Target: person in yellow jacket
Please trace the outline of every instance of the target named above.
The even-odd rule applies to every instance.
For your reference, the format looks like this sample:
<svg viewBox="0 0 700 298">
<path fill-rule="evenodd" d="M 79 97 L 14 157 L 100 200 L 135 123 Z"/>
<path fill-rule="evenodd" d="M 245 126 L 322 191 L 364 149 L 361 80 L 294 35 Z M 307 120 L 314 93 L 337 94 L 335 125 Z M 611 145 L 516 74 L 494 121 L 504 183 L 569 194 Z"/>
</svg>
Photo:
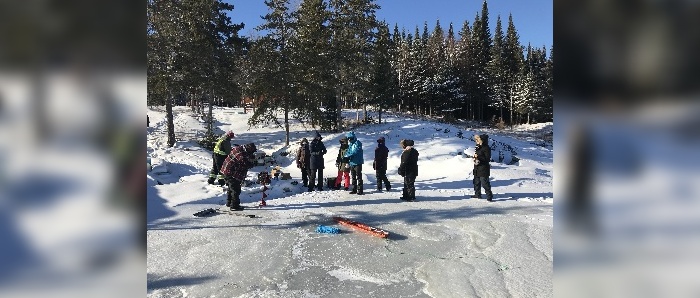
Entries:
<svg viewBox="0 0 700 298">
<path fill-rule="evenodd" d="M 233 131 L 228 131 L 219 138 L 215 144 L 213 151 L 213 166 L 211 171 L 209 175 L 208 184 L 214 184 L 218 179 L 218 184 L 223 186 L 225 182 L 224 176 L 220 172 L 220 170 L 224 162 L 224 161 L 231 151 L 232 147 L 230 142 L 234 135 Z"/>
</svg>

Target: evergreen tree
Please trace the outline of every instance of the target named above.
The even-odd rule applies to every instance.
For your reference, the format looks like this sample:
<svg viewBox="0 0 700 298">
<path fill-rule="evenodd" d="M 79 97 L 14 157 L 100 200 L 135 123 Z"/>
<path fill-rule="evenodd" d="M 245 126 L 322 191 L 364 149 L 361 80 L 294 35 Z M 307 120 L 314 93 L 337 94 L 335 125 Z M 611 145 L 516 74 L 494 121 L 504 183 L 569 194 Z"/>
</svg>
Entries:
<svg viewBox="0 0 700 298">
<path fill-rule="evenodd" d="M 412 80 L 411 57 L 411 48 L 413 43 L 411 34 L 406 34 L 405 29 L 402 29 L 401 37 L 399 43 L 396 45 L 397 51 L 395 66 L 395 71 L 397 75 L 398 85 L 399 100 L 397 100 L 398 108 L 396 109 L 400 112 L 409 106 L 410 98 L 411 94 L 410 89 L 410 84 Z"/>
<path fill-rule="evenodd" d="M 382 110 L 392 102 L 392 97 L 395 92 L 395 81 L 391 65 L 390 47 L 392 47 L 391 42 L 392 42 L 388 27 L 385 23 L 381 23 L 379 29 L 378 36 L 375 49 L 373 65 L 373 72 L 371 81 L 373 102 L 372 103 L 377 107 L 379 114 L 379 121 L 381 124 L 381 116 Z"/>
<path fill-rule="evenodd" d="M 330 40 L 331 36 L 331 31 L 328 25 L 330 18 L 330 12 L 323 0 L 304 0 L 296 14 L 297 23 L 296 32 L 292 40 L 293 50 L 293 64 L 296 82 L 300 96 L 306 104 L 300 105 L 296 111 L 299 118 L 308 118 L 320 120 L 321 129 L 329 130 L 335 127 L 336 121 L 336 105 L 334 100 L 329 101 L 334 95 L 333 75 Z"/>
<path fill-rule="evenodd" d="M 257 41 L 255 49 L 262 52 L 253 54 L 266 58 L 266 60 L 258 60 L 255 66 L 261 73 L 256 77 L 262 81 L 254 85 L 260 88 L 255 93 L 263 98 L 263 102 L 249 120 L 249 125 L 255 125 L 262 122 L 272 122 L 281 126 L 277 118 L 277 111 L 281 110 L 284 114 L 284 125 L 286 136 L 286 145 L 289 145 L 289 118 L 291 110 L 297 106 L 294 101 L 296 90 L 292 88 L 292 83 L 295 76 L 290 62 L 292 50 L 289 45 L 294 32 L 294 25 L 288 0 L 266 0 L 265 3 L 268 7 L 268 14 L 262 17 L 266 21 L 256 29 L 267 33 Z"/>
<path fill-rule="evenodd" d="M 482 10 L 481 15 L 477 14 L 474 22 L 470 44 L 470 51 L 469 55 L 470 59 L 469 68 L 471 83 L 470 96 L 476 107 L 476 118 L 480 120 L 485 120 L 485 115 L 484 106 L 490 101 L 489 84 L 491 82 L 487 68 L 490 61 L 491 49 L 491 38 L 489 26 L 489 17 L 487 4 L 485 0 L 482 5 Z"/>
<path fill-rule="evenodd" d="M 460 79 L 460 96 L 461 100 L 458 105 L 460 108 L 460 113 L 458 114 L 460 118 L 472 118 L 472 104 L 469 96 L 472 84 L 471 85 L 470 60 L 470 48 L 471 30 L 468 21 L 465 21 L 459 33 L 460 37 L 455 50 L 455 69 Z"/>
<path fill-rule="evenodd" d="M 238 36 L 238 31 L 243 28 L 243 24 L 232 24 L 226 12 L 234 9 L 232 5 L 218 1 L 204 0 L 182 1 L 153 0 L 147 2 L 148 89 L 149 104 L 165 104 L 167 117 L 168 145 L 173 147 L 175 140 L 172 107 L 176 98 L 189 98 L 193 107 L 202 105 L 200 99 L 207 98 L 211 107 L 215 97 L 229 97 L 239 95 L 239 88 L 235 85 L 217 83 L 236 77 L 238 70 L 236 60 L 243 49 L 245 40 Z M 210 108 L 207 126 L 209 137 L 213 135 L 212 117 Z"/>
<path fill-rule="evenodd" d="M 447 99 L 444 91 L 446 76 L 445 78 L 447 58 L 445 48 L 444 32 L 438 19 L 433 31 L 428 38 L 426 47 L 428 62 L 425 66 L 427 70 L 427 75 L 424 88 L 427 94 L 426 101 L 429 105 L 427 114 L 432 116 L 436 111 L 442 110 L 437 106 L 443 106 Z"/>
<path fill-rule="evenodd" d="M 375 13 L 380 7 L 372 0 L 330 0 L 331 13 L 330 25 L 332 33 L 333 63 L 336 68 L 334 72 L 336 81 L 338 85 L 337 94 L 338 124 L 340 124 L 340 110 L 343 101 L 350 97 L 355 99 L 355 104 L 361 104 L 365 107 L 366 90 L 369 90 L 369 80 L 371 69 L 370 61 L 374 41 L 378 24 Z"/>
<path fill-rule="evenodd" d="M 523 64 L 523 48 L 519 40 L 519 36 L 513 22 L 512 13 L 509 17 L 508 26 L 505 39 L 505 43 L 503 49 L 506 81 L 506 101 L 510 111 L 509 123 L 511 124 L 511 129 L 514 121 L 513 117 L 514 109 L 514 100 L 513 98 L 515 90 L 515 84 L 517 81 L 522 70 Z"/>
<path fill-rule="evenodd" d="M 501 23 L 500 15 L 498 16 L 493 41 L 493 45 L 491 48 L 491 60 L 489 64 L 489 75 L 491 80 L 490 84 L 491 106 L 498 109 L 501 120 L 503 117 L 503 109 L 507 107 L 507 75 L 505 62 L 504 43 L 504 38 Z"/>
</svg>

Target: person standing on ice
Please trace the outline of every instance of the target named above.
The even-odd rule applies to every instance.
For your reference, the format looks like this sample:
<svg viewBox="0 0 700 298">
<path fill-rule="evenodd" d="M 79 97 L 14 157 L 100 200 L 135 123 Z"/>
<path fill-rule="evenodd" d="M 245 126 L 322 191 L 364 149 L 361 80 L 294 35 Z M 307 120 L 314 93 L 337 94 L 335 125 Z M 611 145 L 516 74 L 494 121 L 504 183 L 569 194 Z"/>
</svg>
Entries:
<svg viewBox="0 0 700 298">
<path fill-rule="evenodd" d="M 340 189 L 341 182 L 344 180 L 345 189 L 346 191 L 349 189 L 350 179 L 349 174 L 350 170 L 349 159 L 344 156 L 349 146 L 347 137 L 344 137 L 339 140 L 340 143 L 340 147 L 338 155 L 336 159 L 336 167 L 338 168 L 338 172 L 334 187 L 336 190 Z"/>
<path fill-rule="evenodd" d="M 230 141 L 234 137 L 234 133 L 232 131 L 228 131 L 221 136 L 217 141 L 214 146 L 212 158 L 213 158 L 213 165 L 209 175 L 208 184 L 215 184 L 215 182 L 218 178 L 218 184 L 223 186 L 225 182 L 224 176 L 220 174 L 220 170 L 223 163 L 226 158 L 229 154 L 232 149 Z"/>
<path fill-rule="evenodd" d="M 483 185 L 488 201 L 493 202 L 493 196 L 489 179 L 490 173 L 490 167 L 489 163 L 491 158 L 491 149 L 488 143 L 488 135 L 485 134 L 481 135 L 475 135 L 474 138 L 477 145 L 473 156 L 474 164 L 474 168 L 473 173 L 474 177 L 473 182 L 475 194 L 470 197 L 481 199 L 481 188 Z"/>
<path fill-rule="evenodd" d="M 349 143 L 349 147 L 345 154 L 345 157 L 349 158 L 349 162 L 351 175 L 352 179 L 352 189 L 350 193 L 353 194 L 363 195 L 362 165 L 364 161 L 362 144 L 356 137 L 353 131 L 346 133 Z"/>
<path fill-rule="evenodd" d="M 226 206 L 235 211 L 243 210 L 243 208 L 240 204 L 240 196 L 242 183 L 247 175 L 247 171 L 254 166 L 254 153 L 257 149 L 253 142 L 244 145 L 234 147 L 226 158 L 221 168 L 221 172 L 225 177 L 226 182 L 228 186 L 227 195 L 227 201 Z"/>
<path fill-rule="evenodd" d="M 327 153 L 326 147 L 321 140 L 322 138 L 320 133 L 316 132 L 315 136 L 311 143 L 309 147 L 310 151 L 310 172 L 309 170 L 310 177 L 310 181 L 308 185 L 308 190 L 309 192 L 313 191 L 316 179 L 318 178 L 316 188 L 319 192 L 323 190 L 323 179 L 324 159 L 323 155 Z"/>
<path fill-rule="evenodd" d="M 303 138 L 300 143 L 300 146 L 297 155 L 296 163 L 297 167 L 301 170 L 303 185 L 303 187 L 308 187 L 308 178 L 310 167 L 310 154 L 309 143 L 307 139 Z"/>
<path fill-rule="evenodd" d="M 382 192 L 382 183 L 384 183 L 387 191 L 390 191 L 391 187 L 387 177 L 386 178 L 387 165 L 388 153 L 389 151 L 385 144 L 385 137 L 381 137 L 376 140 L 378 144 L 375 150 L 375 155 L 373 163 L 373 169 L 375 170 L 377 182 L 377 190 Z"/>
<path fill-rule="evenodd" d="M 400 140 L 400 145 L 403 149 L 401 157 L 401 161 L 398 172 L 404 179 L 403 195 L 399 198 L 402 200 L 411 201 L 415 200 L 415 181 L 418 174 L 418 166 L 417 164 L 419 153 L 413 146 L 415 141 L 408 139 Z"/>
</svg>

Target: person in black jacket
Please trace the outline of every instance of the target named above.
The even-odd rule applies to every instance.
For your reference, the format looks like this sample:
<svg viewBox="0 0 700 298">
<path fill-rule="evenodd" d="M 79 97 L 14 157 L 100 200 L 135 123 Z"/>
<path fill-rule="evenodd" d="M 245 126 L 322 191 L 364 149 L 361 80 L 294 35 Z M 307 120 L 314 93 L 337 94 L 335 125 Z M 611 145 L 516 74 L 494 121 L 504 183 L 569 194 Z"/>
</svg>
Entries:
<svg viewBox="0 0 700 298">
<path fill-rule="evenodd" d="M 315 137 L 312 141 L 309 147 L 310 154 L 309 175 L 310 180 L 308 186 L 308 190 L 309 192 L 313 191 L 314 185 L 317 177 L 318 181 L 316 187 L 316 189 L 320 191 L 323 190 L 323 179 L 324 159 L 323 155 L 327 153 L 326 147 L 321 140 L 322 139 L 320 133 L 316 132 Z"/>
<path fill-rule="evenodd" d="M 310 154 L 309 143 L 307 139 L 303 138 L 300 143 L 300 146 L 297 153 L 296 165 L 300 170 L 302 175 L 303 187 L 308 187 L 308 177 L 310 165 Z"/>
<path fill-rule="evenodd" d="M 475 194 L 470 197 L 481 199 L 481 187 L 483 186 L 489 202 L 493 202 L 493 196 L 489 179 L 490 173 L 490 167 L 489 163 L 491 158 L 491 149 L 488 143 L 488 135 L 484 134 L 482 135 L 475 135 L 474 138 L 477 144 L 474 156 L 473 155 L 474 164 L 474 168 L 473 172 L 474 176 L 473 182 Z"/>
<path fill-rule="evenodd" d="M 415 188 L 414 184 L 418 173 L 418 167 L 417 163 L 419 154 L 417 150 L 413 147 L 414 143 L 413 140 L 406 139 L 399 142 L 403 150 L 401 157 L 401 163 L 398 170 L 398 174 L 404 178 L 404 183 L 403 194 L 400 199 L 408 201 L 412 201 L 415 200 Z"/>
<path fill-rule="evenodd" d="M 375 149 L 375 155 L 373 163 L 373 167 L 375 171 L 376 175 L 377 183 L 377 190 L 380 191 L 382 190 L 382 183 L 384 183 L 387 191 L 390 191 L 391 186 L 386 175 L 388 154 L 389 151 L 385 144 L 385 137 L 380 137 L 377 141 L 378 145 Z"/>
</svg>

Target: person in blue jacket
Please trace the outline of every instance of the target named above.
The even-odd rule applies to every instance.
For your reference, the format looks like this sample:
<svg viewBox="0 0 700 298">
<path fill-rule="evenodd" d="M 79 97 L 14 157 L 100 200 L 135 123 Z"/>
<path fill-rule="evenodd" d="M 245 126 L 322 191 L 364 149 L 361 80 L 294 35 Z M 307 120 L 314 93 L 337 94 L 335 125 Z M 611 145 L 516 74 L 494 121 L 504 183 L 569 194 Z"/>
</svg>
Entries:
<svg viewBox="0 0 700 298">
<path fill-rule="evenodd" d="M 351 131 L 346 134 L 349 144 L 349 146 L 345 154 L 345 157 L 349 158 L 349 162 L 351 175 L 352 185 L 352 189 L 350 193 L 353 194 L 363 195 L 362 165 L 364 161 L 363 154 L 362 143 L 356 138 L 355 133 Z"/>
</svg>

